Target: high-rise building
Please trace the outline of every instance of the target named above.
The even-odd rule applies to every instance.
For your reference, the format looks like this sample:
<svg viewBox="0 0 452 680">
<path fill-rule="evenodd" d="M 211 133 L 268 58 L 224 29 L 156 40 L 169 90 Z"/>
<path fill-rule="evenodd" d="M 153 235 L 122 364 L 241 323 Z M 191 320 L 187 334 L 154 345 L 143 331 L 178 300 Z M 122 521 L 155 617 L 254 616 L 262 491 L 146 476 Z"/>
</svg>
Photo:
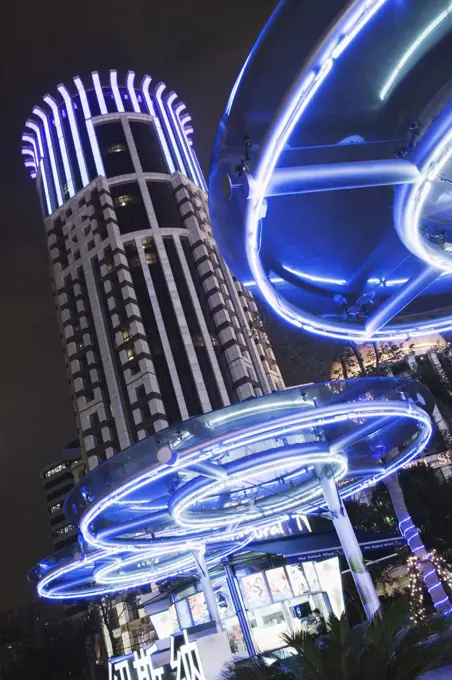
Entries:
<svg viewBox="0 0 452 680">
<path fill-rule="evenodd" d="M 75 77 L 71 89 L 59 84 L 55 97 L 46 95 L 27 121 L 22 145 L 25 163 L 36 182 L 44 216 L 57 306 L 80 438 L 90 468 L 124 448 L 171 423 L 239 401 L 283 388 L 283 382 L 266 334 L 262 331 L 255 301 L 224 264 L 214 242 L 208 216 L 206 186 L 192 144 L 191 120 L 184 104 L 162 83 L 153 86 L 148 75 L 135 87 L 135 74 L 131 71 L 121 83 L 115 70 L 104 81 L 95 71 L 85 80 Z"/>
<path fill-rule="evenodd" d="M 73 442 L 65 447 L 60 458 L 45 467 L 41 472 L 41 479 L 46 499 L 49 523 L 51 527 L 53 546 L 57 550 L 78 542 L 78 528 L 67 519 L 64 513 L 64 502 L 68 494 L 84 473 L 84 467 L 79 442 Z"/>
</svg>

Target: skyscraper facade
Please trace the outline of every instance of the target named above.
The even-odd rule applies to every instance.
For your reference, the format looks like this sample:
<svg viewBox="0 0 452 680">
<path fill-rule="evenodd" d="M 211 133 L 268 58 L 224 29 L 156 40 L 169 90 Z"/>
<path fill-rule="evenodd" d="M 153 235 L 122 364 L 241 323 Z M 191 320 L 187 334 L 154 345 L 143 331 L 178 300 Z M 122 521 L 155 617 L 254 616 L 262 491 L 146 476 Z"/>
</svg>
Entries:
<svg viewBox="0 0 452 680">
<path fill-rule="evenodd" d="M 56 302 L 81 443 L 91 469 L 116 452 L 174 422 L 283 388 L 283 382 L 266 334 L 262 330 L 254 297 L 231 275 L 215 246 L 209 221 L 205 183 L 192 143 L 191 119 L 184 104 L 162 82 L 154 86 L 148 75 L 137 86 L 133 71 L 119 82 L 116 70 L 103 79 L 94 71 L 88 79 L 74 78 L 70 88 L 59 84 L 56 96 L 46 95 L 26 122 L 22 152 L 31 177 L 36 179 L 45 223 Z"/>
</svg>

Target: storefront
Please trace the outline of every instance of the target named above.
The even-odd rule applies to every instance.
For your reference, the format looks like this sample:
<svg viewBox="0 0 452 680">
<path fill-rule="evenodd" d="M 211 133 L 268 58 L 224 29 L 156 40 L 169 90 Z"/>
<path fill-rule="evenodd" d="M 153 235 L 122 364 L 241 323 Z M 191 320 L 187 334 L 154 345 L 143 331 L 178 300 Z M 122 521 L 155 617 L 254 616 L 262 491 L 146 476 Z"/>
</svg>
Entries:
<svg viewBox="0 0 452 680">
<path fill-rule="evenodd" d="M 279 526 L 250 545 L 246 553 L 235 556 L 231 562 L 241 606 L 257 653 L 283 648 L 282 633 L 300 630 L 311 630 L 311 613 L 317 609 L 326 621 L 332 611 L 339 617 L 344 609 L 340 561 L 341 547 L 335 532 L 311 533 L 301 527 Z M 205 598 L 199 582 L 194 579 L 187 585 L 174 589 L 164 602 L 144 605 L 160 639 L 164 638 L 180 630 L 204 627 L 210 620 Z M 220 564 L 210 574 L 222 628 L 227 633 L 232 652 L 240 656 L 248 654 L 243 631 L 224 567 Z M 386 536 L 369 532 L 358 532 L 359 543 L 364 554 L 381 556 L 385 551 L 389 553 L 404 542 L 401 536 Z"/>
<path fill-rule="evenodd" d="M 278 649 L 285 645 L 280 637 L 286 632 L 293 632 L 302 628 L 307 629 L 309 615 L 317 608 L 326 620 L 332 611 L 339 615 L 343 608 L 339 558 L 333 558 L 317 563 L 289 564 L 282 558 L 270 559 L 266 556 L 251 560 L 249 564 L 236 567 L 235 572 L 246 615 L 256 650 L 262 652 Z M 160 639 L 184 629 L 190 629 L 209 622 L 209 615 L 204 595 L 198 582 L 171 594 L 171 605 L 162 611 L 157 611 L 153 605 L 150 619 Z M 239 655 L 245 655 L 247 651 L 241 626 L 233 604 L 233 600 L 223 569 L 211 576 L 222 627 L 228 636 L 232 652 Z M 145 604 L 145 609 L 150 612 L 152 608 Z"/>
</svg>

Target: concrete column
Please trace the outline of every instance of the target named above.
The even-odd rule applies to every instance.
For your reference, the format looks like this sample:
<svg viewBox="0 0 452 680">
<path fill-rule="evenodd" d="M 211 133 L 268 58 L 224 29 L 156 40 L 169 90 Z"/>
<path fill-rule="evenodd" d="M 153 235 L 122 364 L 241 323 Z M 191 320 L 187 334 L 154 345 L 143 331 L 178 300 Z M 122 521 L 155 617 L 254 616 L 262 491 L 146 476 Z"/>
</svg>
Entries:
<svg viewBox="0 0 452 680">
<path fill-rule="evenodd" d="M 380 608 L 380 602 L 371 577 L 365 565 L 362 553 L 353 528 L 336 486 L 331 466 L 316 466 L 316 472 L 334 525 L 365 611 L 367 618 L 371 619 Z"/>
</svg>

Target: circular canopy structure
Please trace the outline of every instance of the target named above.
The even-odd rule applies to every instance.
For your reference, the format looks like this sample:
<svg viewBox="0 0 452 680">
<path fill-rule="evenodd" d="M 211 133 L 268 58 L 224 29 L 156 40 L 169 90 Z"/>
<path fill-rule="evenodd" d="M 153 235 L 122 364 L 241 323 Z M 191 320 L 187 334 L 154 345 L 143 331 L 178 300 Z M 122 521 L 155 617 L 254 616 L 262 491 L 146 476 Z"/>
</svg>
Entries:
<svg viewBox="0 0 452 680">
<path fill-rule="evenodd" d="M 148 583 L 196 569 L 196 553 L 205 552 L 207 563 L 213 564 L 229 554 L 244 548 L 259 528 L 299 513 L 311 513 L 326 505 L 319 480 L 325 470 L 338 482 L 340 496 L 346 498 L 376 483 L 418 455 L 428 442 L 432 430 L 429 414 L 433 406 L 431 395 L 422 385 L 405 378 L 368 378 L 304 386 L 241 403 L 170 427 L 121 452 L 91 472 L 69 495 L 65 509 L 67 516 L 80 526 L 84 541 L 89 545 L 87 554 L 57 555 L 36 567 L 33 574 L 42 595 L 60 598 L 89 597 Z"/>
<path fill-rule="evenodd" d="M 339 0 L 307 5 L 296 0 L 283 0 L 263 31 L 234 85 L 217 135 L 210 173 L 210 206 L 215 235 L 226 260 L 240 280 L 253 288 L 284 321 L 310 332 L 355 341 L 404 339 L 452 329 L 452 251 L 452 88 L 450 68 L 444 53 L 452 28 L 452 9 L 449 0 L 413 0 L 407 3 L 396 0 Z"/>
</svg>

